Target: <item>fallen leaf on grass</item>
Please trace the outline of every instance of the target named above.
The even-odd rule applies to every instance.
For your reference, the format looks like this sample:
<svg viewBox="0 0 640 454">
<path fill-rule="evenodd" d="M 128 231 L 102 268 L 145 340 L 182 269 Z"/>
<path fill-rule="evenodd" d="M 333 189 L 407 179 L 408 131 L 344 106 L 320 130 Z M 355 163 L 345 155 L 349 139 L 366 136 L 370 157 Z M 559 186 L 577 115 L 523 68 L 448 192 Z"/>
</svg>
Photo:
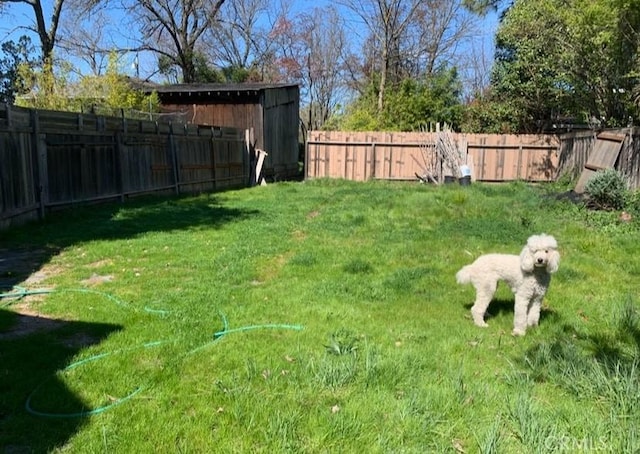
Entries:
<svg viewBox="0 0 640 454">
<path fill-rule="evenodd" d="M 462 441 L 460 440 L 455 439 L 453 440 L 452 441 L 453 447 L 457 453 L 462 453 L 462 454 L 466 452 L 462 444 Z"/>
</svg>

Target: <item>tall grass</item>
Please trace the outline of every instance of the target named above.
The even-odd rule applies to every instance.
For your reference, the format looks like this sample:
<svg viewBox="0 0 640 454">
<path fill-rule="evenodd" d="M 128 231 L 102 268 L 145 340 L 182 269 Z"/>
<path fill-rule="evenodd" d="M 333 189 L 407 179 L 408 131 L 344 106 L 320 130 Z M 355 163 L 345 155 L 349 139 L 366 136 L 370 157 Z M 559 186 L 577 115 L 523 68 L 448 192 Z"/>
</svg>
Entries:
<svg viewBox="0 0 640 454">
<path fill-rule="evenodd" d="M 36 247 L 58 252 L 44 260 L 40 269 L 48 277 L 38 285 L 55 290 L 50 294 L 14 300 L 0 312 L 0 327 L 12 327 L 18 310 L 64 320 L 56 329 L 0 338 L 0 444 L 9 452 L 564 452 L 588 451 L 625 452 L 638 448 L 638 358 L 640 327 L 635 289 L 640 268 L 633 265 L 639 247 L 629 234 L 638 234 L 638 222 L 620 224 L 615 216 L 593 223 L 590 211 L 557 198 L 553 188 L 516 184 L 446 187 L 378 182 L 320 181 L 281 183 L 253 189 L 174 199 L 140 199 L 123 204 L 97 206 L 51 215 L 46 222 L 2 233 L 3 248 Z M 489 329 L 475 328 L 468 315 L 474 290 L 455 284 L 454 272 L 484 252 L 518 253 L 529 234 L 552 233 L 559 241 L 563 258 L 546 299 L 540 326 L 522 338 L 511 338 L 513 296 L 503 287 L 490 307 Z"/>
</svg>

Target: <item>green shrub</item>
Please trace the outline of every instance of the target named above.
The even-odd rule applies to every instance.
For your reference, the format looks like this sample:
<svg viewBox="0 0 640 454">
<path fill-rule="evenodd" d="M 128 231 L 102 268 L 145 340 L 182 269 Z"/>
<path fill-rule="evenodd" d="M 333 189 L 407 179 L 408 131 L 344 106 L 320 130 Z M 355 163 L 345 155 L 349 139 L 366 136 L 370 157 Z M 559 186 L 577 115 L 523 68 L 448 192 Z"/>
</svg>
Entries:
<svg viewBox="0 0 640 454">
<path fill-rule="evenodd" d="M 626 181 L 623 175 L 619 172 L 613 169 L 607 169 L 597 172 L 595 176 L 588 181 L 585 187 L 585 191 L 588 195 L 590 205 L 598 209 L 613 210 L 621 209 L 625 206 L 625 202 L 628 195 L 628 189 Z"/>
<path fill-rule="evenodd" d="M 625 207 L 628 212 L 635 218 L 640 217 L 640 190 L 636 190 L 629 193 L 627 198 Z"/>
</svg>

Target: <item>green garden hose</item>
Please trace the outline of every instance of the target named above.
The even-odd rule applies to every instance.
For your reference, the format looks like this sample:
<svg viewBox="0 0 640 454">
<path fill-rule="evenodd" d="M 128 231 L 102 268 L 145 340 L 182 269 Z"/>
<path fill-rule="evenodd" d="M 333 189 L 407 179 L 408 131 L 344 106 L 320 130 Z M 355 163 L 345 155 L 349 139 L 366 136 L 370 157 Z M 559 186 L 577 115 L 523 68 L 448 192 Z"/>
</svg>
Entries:
<svg viewBox="0 0 640 454">
<path fill-rule="evenodd" d="M 131 399 L 146 387 L 140 386 L 127 395 L 114 401 L 113 403 L 90 410 L 68 413 L 57 413 L 41 411 L 33 408 L 32 399 L 50 378 L 38 385 L 30 394 L 25 403 L 25 410 L 35 416 L 51 418 L 74 418 L 90 416 L 102 413 Z M 120 306 L 133 310 L 137 310 L 125 302 L 109 294 L 94 290 L 81 288 L 73 289 L 37 289 L 31 290 L 16 286 L 9 292 L 0 294 L 0 300 L 10 298 L 10 302 L 0 306 L 3 307 L 13 303 L 14 301 L 30 295 L 46 294 L 56 292 L 76 292 L 97 294 L 105 297 Z M 302 325 L 280 324 L 273 324 L 251 325 L 230 329 L 226 315 L 219 311 L 223 325 L 223 329 L 214 333 L 212 340 L 189 351 L 184 356 L 190 355 L 205 348 L 218 341 L 227 334 L 243 332 L 260 329 L 281 329 L 300 330 L 304 329 Z M 65 367 L 62 371 L 68 371 L 87 363 L 99 360 L 105 357 L 142 348 L 149 348 L 168 343 L 173 341 L 156 341 L 142 344 L 141 346 L 123 350 L 98 354 L 75 362 Z M 145 307 L 146 312 L 162 315 L 169 315 L 172 311 L 153 309 Z"/>
</svg>

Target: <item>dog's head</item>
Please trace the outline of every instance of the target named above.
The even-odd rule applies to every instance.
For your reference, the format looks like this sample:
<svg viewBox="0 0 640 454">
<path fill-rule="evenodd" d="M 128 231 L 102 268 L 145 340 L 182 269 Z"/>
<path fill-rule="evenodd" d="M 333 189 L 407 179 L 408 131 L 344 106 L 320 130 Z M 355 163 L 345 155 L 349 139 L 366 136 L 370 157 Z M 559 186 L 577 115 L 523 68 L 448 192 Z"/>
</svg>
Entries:
<svg viewBox="0 0 640 454">
<path fill-rule="evenodd" d="M 545 269 L 549 273 L 553 273 L 557 271 L 559 264 L 560 256 L 557 250 L 557 243 L 554 237 L 544 234 L 530 236 L 520 255 L 521 263 L 521 269 L 525 272 L 532 272 L 536 269 Z"/>
</svg>

